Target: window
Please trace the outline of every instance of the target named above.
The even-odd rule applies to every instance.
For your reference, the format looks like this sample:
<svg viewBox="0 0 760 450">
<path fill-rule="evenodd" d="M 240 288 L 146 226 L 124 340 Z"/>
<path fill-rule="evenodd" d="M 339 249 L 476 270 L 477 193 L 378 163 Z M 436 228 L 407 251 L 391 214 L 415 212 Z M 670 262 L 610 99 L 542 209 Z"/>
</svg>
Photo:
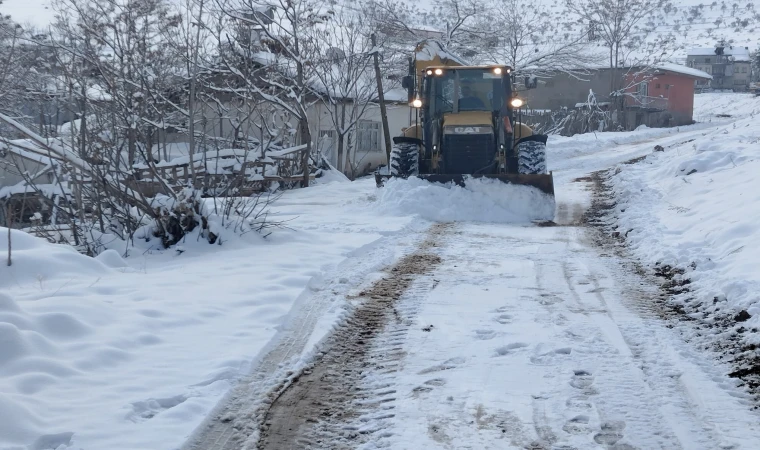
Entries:
<svg viewBox="0 0 760 450">
<path fill-rule="evenodd" d="M 670 84 L 666 84 L 665 87 L 666 90 L 670 89 L 671 85 Z"/>
<path fill-rule="evenodd" d="M 637 92 L 639 96 L 644 97 L 648 96 L 648 84 L 647 82 L 643 82 L 639 84 L 637 88 Z"/>
<path fill-rule="evenodd" d="M 655 85 L 656 89 L 660 89 L 661 87 L 661 86 L 659 83 Z"/>
<path fill-rule="evenodd" d="M 357 151 L 362 152 L 380 152 L 380 122 L 364 120 L 359 122 L 357 128 Z"/>
<path fill-rule="evenodd" d="M 711 64 L 711 58 L 705 58 L 705 63 L 710 64 Z"/>
<path fill-rule="evenodd" d="M 337 133 L 335 130 L 327 129 L 319 130 L 317 142 L 318 149 L 329 161 L 337 161 Z"/>
</svg>

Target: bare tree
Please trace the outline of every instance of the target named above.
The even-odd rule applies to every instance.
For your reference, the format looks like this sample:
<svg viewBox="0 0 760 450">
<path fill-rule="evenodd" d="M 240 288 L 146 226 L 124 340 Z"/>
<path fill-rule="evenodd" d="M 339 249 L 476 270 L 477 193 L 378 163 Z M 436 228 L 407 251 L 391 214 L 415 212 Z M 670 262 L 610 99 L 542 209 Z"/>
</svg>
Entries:
<svg viewBox="0 0 760 450">
<path fill-rule="evenodd" d="M 221 46 L 229 43 L 236 57 L 224 56 L 224 64 L 231 74 L 236 75 L 240 84 L 244 85 L 259 97 L 286 112 L 297 122 L 297 128 L 291 127 L 300 144 L 306 145 L 302 163 L 302 187 L 309 186 L 309 162 L 312 150 L 312 139 L 309 120 L 309 107 L 313 103 L 312 86 L 315 75 L 310 68 L 319 57 L 314 41 L 310 36 L 311 29 L 324 25 L 333 14 L 333 10 L 326 4 L 318 0 L 244 0 L 239 3 L 229 0 L 216 0 L 227 19 L 246 26 L 258 34 L 254 41 L 244 35 L 230 36 L 222 31 L 217 35 Z M 243 66 L 249 69 L 246 73 L 240 70 L 241 58 Z"/>
<path fill-rule="evenodd" d="M 577 18 L 582 27 L 588 27 L 592 39 L 598 39 L 604 46 L 608 53 L 611 76 L 610 92 L 616 91 L 620 81 L 617 75 L 617 69 L 625 65 L 654 64 L 663 60 L 668 54 L 668 49 L 673 47 L 674 41 L 670 33 L 662 31 L 657 32 L 657 26 L 663 23 L 665 12 L 674 7 L 672 0 L 565 0 L 568 12 Z"/>
<path fill-rule="evenodd" d="M 351 153 L 347 147 L 349 134 L 356 136 L 357 126 L 375 97 L 376 85 L 371 71 L 372 63 L 372 45 L 366 34 L 366 29 L 359 15 L 349 10 L 330 19 L 329 27 L 314 27 L 311 37 L 318 52 L 313 64 L 314 72 L 317 78 L 313 84 L 313 90 L 329 115 L 330 123 L 336 134 L 337 154 L 337 170 L 353 173 Z M 356 144 L 354 139 L 353 145 L 354 149 Z"/>
<path fill-rule="evenodd" d="M 483 54 L 493 61 L 509 65 L 515 70 L 516 74 L 527 73 L 534 75 L 550 75 L 557 72 L 563 72 L 575 74 L 583 73 L 585 68 L 598 62 L 598 57 L 589 48 L 588 30 L 575 30 L 561 12 L 554 11 L 548 3 L 523 0 L 495 0 L 483 7 L 486 11 L 485 17 L 481 17 L 478 29 L 482 30 Z"/>
</svg>

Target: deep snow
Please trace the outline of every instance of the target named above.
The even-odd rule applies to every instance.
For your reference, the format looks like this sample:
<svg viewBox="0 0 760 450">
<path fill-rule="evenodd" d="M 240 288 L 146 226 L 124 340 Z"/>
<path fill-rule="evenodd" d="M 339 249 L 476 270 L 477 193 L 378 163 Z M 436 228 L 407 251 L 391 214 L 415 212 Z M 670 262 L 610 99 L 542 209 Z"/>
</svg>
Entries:
<svg viewBox="0 0 760 450">
<path fill-rule="evenodd" d="M 760 125 L 757 118 L 760 113 L 760 98 L 739 94 L 697 96 L 703 114 L 715 114 L 719 111 L 741 119 L 705 131 L 687 140 L 664 146 L 664 152 L 654 152 L 637 164 L 621 166 L 610 180 L 618 201 L 614 213 L 619 230 L 624 233 L 635 255 L 650 268 L 656 265 L 675 267 L 686 271 L 683 277 L 690 279 L 689 291 L 675 297 L 673 301 L 695 317 L 710 323 L 727 321 L 732 325 L 740 312 L 747 311 L 752 318 L 743 317 L 733 328 L 760 329 L 760 226 L 760 183 L 757 176 L 760 171 Z M 756 331 L 742 334 L 740 338 L 747 345 L 760 344 L 760 335 Z"/>
<path fill-rule="evenodd" d="M 507 224 L 509 229 L 531 229 L 530 220 L 551 210 L 545 202 L 542 211 L 527 211 L 525 202 L 541 195 L 481 181 L 466 188 L 423 185 L 414 180 L 397 180 L 378 190 L 370 178 L 348 183 L 340 177 L 330 177 L 309 189 L 286 192 L 274 205 L 271 218 L 286 221 L 293 230 L 279 230 L 266 239 L 251 233 L 216 246 L 190 241 L 182 244 L 183 252 L 134 252 L 125 260 L 113 250 L 91 260 L 69 249 L 14 232 L 14 266 L 0 268 L 0 339 L 7 343 L 0 351 L 0 417 L 0 449 L 22 448 L 40 438 L 40 449 L 70 444 L 72 449 L 178 448 L 237 380 L 247 374 L 260 355 L 286 328 L 296 306 L 314 301 L 316 315 L 297 359 L 303 364 L 349 306 L 343 298 L 380 276 L 377 272 L 414 246 L 417 233 L 435 220 L 480 222 L 486 235 Z M 722 288 L 733 306 L 752 308 L 757 280 L 750 264 L 755 264 L 757 211 L 745 207 L 757 201 L 755 191 L 719 188 L 753 185 L 758 134 L 751 115 L 755 106 L 743 95 L 731 103 L 749 105 L 733 112 L 748 116 L 732 125 L 733 118 L 713 117 L 713 121 L 675 129 L 643 129 L 629 133 L 607 133 L 550 139 L 548 157 L 557 188 L 557 221 L 575 222 L 591 202 L 587 183 L 572 180 L 635 157 L 650 155 L 643 164 L 622 168 L 616 188 L 630 204 L 619 220 L 636 223 L 637 255 L 645 261 L 669 258 L 689 264 L 696 259 L 704 285 L 703 298 Z M 719 389 L 710 391 L 710 400 L 729 405 Z M 511 347 L 505 341 L 502 357 L 525 351 Z M 701 110 L 719 100 L 697 97 Z M 573 259 L 578 249 L 556 255 L 556 259 Z M 0 255 L 5 253 L 5 230 L 0 229 Z M 707 381 L 694 379 L 689 386 L 698 391 Z M 530 351 L 542 356 L 551 350 L 530 347 Z M 725 286 L 715 281 L 718 274 L 727 275 Z M 656 144 L 665 146 L 665 152 L 652 154 Z M 527 238 L 528 253 L 539 245 Z M 486 351 L 483 361 L 499 358 Z M 464 376 L 479 366 L 464 366 Z M 712 265 L 701 266 L 709 256 Z M 723 375 L 710 372 L 716 381 Z"/>
<path fill-rule="evenodd" d="M 405 215 L 414 214 L 426 220 L 437 222 L 465 221 L 512 223 L 530 223 L 530 221 L 553 220 L 556 204 L 553 198 L 529 186 L 515 185 L 507 185 L 497 180 L 479 178 L 466 180 L 464 187 L 451 183 L 432 183 L 416 178 L 408 179 L 391 179 L 387 181 L 377 197 L 380 210 L 393 214 Z"/>
<path fill-rule="evenodd" d="M 185 242 L 184 252 L 136 253 L 125 261 L 115 252 L 105 252 L 97 260 L 80 255 L 68 247 L 50 244 L 20 232 L 13 231 L 13 266 L 0 268 L 0 417 L 0 449 L 23 448 L 42 438 L 52 448 L 70 443 L 74 449 L 144 449 L 177 448 L 237 379 L 248 372 L 252 361 L 274 336 L 296 302 L 307 302 L 312 291 L 323 289 L 322 274 L 330 272 L 360 249 L 410 226 L 410 217 L 382 217 L 360 201 L 353 185 L 335 182 L 311 189 L 289 192 L 272 211 L 272 216 L 298 225 L 296 231 L 281 230 L 264 240 L 252 233 L 220 247 L 201 242 Z M 316 332 L 315 341 L 327 331 L 344 306 L 337 295 L 321 314 L 329 318 Z M 335 292 L 343 292 L 363 281 L 359 279 L 333 279 Z M 392 252 L 370 263 L 379 269 L 395 256 Z M 0 229 L 0 254 L 7 252 L 6 229 Z"/>
</svg>

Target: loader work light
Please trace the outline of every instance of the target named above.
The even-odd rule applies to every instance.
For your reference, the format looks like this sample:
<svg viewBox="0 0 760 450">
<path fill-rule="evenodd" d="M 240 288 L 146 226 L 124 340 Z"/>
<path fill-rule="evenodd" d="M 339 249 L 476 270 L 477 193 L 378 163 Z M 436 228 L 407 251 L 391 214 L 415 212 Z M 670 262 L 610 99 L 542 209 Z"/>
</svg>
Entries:
<svg viewBox="0 0 760 450">
<path fill-rule="evenodd" d="M 437 75 L 441 75 L 443 74 L 443 70 L 439 68 L 434 70 L 436 76 Z"/>
<path fill-rule="evenodd" d="M 520 108 L 524 103 L 522 99 L 518 98 L 513 98 L 511 101 L 511 105 L 515 108 Z"/>
<path fill-rule="evenodd" d="M 417 98 L 413 100 L 412 105 L 415 108 L 420 108 L 422 107 L 422 103 L 421 99 Z"/>
<path fill-rule="evenodd" d="M 426 73 L 428 75 L 432 75 L 433 73 L 433 71 L 431 70 L 427 70 Z"/>
<path fill-rule="evenodd" d="M 498 67 L 497 67 L 493 69 L 493 72 L 498 75 L 502 74 L 502 68 Z"/>
</svg>

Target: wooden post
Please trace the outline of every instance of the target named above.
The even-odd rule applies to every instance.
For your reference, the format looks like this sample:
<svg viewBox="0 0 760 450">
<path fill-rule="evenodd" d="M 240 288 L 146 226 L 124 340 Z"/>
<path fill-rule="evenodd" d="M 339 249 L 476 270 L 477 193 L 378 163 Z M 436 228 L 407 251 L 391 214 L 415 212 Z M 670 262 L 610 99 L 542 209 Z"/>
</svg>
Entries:
<svg viewBox="0 0 760 450">
<path fill-rule="evenodd" d="M 11 229 L 13 224 L 12 215 L 11 202 L 10 197 L 6 207 L 6 219 L 8 230 L 8 237 L 7 235 L 8 243 L 7 266 L 12 266 L 12 253 L 11 246 L 12 242 L 11 233 Z"/>
<path fill-rule="evenodd" d="M 390 168 L 391 148 L 391 141 L 383 89 L 382 78 L 380 70 L 376 36 L 373 32 L 371 36 L 371 40 L 373 48 L 373 55 L 375 72 L 377 87 L 378 97 L 380 104 L 381 117 L 384 135 L 385 147 L 388 165 Z"/>
</svg>

